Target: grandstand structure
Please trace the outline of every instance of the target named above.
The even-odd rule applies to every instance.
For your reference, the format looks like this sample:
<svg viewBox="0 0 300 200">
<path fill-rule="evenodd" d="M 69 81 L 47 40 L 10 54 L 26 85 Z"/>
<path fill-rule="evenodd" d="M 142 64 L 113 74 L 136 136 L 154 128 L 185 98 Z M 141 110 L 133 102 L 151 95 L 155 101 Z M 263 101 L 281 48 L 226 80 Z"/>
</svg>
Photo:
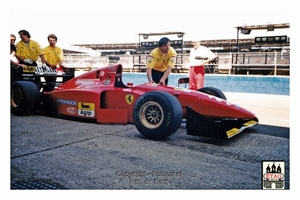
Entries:
<svg viewBox="0 0 300 200">
<path fill-rule="evenodd" d="M 218 55 L 217 59 L 206 67 L 206 73 L 246 74 L 281 75 L 289 75 L 290 61 L 290 38 L 286 35 L 281 35 L 265 37 L 259 37 L 243 39 L 239 39 L 239 33 L 244 34 L 249 34 L 253 30 L 263 30 L 272 31 L 275 29 L 290 28 L 289 23 L 269 24 L 262 25 L 240 26 L 235 27 L 237 30 L 237 39 L 202 40 L 200 44 L 209 48 Z M 67 65 L 72 65 L 77 68 L 83 70 L 88 70 L 106 65 L 117 63 L 122 63 L 124 71 L 135 72 L 144 72 L 147 58 L 151 50 L 157 46 L 157 41 L 148 41 L 148 36 L 156 35 L 177 35 L 178 39 L 171 42 L 171 46 L 176 50 L 178 54 L 175 67 L 174 72 L 179 73 L 186 73 L 189 67 L 188 64 L 189 50 L 193 47 L 192 42 L 184 40 L 184 32 L 176 32 L 148 33 L 138 33 L 139 41 L 135 43 L 105 44 L 73 44 L 71 49 L 64 49 Z M 143 42 L 139 39 L 143 37 Z"/>
<path fill-rule="evenodd" d="M 283 49 L 288 49 L 290 45 L 289 40 L 282 42 L 275 42 L 271 44 L 267 42 L 263 43 L 256 43 L 254 38 L 249 38 L 245 39 L 225 39 L 205 40 L 201 40 L 201 45 L 205 46 L 217 52 L 223 53 L 233 52 L 237 52 L 237 43 L 239 46 L 239 50 L 244 51 L 250 51 L 254 52 L 270 50 L 266 48 L 272 47 L 274 49 L 279 50 Z M 72 44 L 73 47 L 78 47 L 77 50 L 88 49 L 102 52 L 107 55 L 110 54 L 124 54 L 127 52 L 139 54 L 137 53 L 145 53 L 143 52 L 139 52 L 139 49 L 142 44 L 138 43 L 111 43 L 109 44 Z M 182 49 L 183 47 L 185 53 L 189 53 L 188 49 L 193 47 L 192 41 L 183 41 Z M 75 50 L 67 50 L 66 48 L 65 52 L 68 53 Z M 146 50 L 155 48 L 151 45 L 150 48 L 146 48 Z"/>
</svg>

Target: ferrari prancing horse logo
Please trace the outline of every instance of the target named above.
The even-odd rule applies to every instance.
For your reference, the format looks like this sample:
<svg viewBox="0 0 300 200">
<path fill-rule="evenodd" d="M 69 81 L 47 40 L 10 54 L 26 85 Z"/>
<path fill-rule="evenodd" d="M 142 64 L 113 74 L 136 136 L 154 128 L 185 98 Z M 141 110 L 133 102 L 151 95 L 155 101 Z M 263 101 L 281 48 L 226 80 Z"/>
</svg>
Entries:
<svg viewBox="0 0 300 200">
<path fill-rule="evenodd" d="M 126 101 L 129 105 L 132 104 L 132 103 L 134 99 L 134 95 L 130 94 L 127 94 L 125 97 Z"/>
</svg>

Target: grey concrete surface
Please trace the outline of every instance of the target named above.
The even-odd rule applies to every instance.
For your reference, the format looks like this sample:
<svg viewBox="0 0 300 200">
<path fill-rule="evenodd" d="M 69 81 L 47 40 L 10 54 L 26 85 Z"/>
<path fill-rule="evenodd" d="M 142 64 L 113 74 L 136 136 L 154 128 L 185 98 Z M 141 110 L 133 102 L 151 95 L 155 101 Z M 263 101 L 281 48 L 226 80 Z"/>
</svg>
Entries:
<svg viewBox="0 0 300 200">
<path fill-rule="evenodd" d="M 105 125 L 79 122 L 39 116 L 29 116 L 23 117 L 10 115 L 11 129 L 10 182 L 29 181 L 43 181 L 59 185 L 62 189 L 106 190 L 110 189 L 125 190 L 155 189 L 204 190 L 218 189 L 216 190 L 249 189 L 259 190 L 262 188 L 261 181 L 261 161 L 266 160 L 285 160 L 285 188 L 290 189 L 290 131 L 289 116 L 290 109 L 289 96 L 242 93 L 225 93 L 228 100 L 250 110 L 256 114 L 261 124 L 251 128 L 228 140 L 220 140 L 186 135 L 184 124 L 175 134 L 165 140 L 155 141 L 145 139 L 137 130 L 134 125 Z"/>
<path fill-rule="evenodd" d="M 253 93 L 243 93 L 227 92 L 223 92 L 226 96 L 228 101 L 235 103 L 251 111 L 256 114 L 259 119 L 259 123 L 261 124 L 278 126 L 285 127 L 290 127 L 290 96 L 286 95 L 259 94 Z"/>
</svg>

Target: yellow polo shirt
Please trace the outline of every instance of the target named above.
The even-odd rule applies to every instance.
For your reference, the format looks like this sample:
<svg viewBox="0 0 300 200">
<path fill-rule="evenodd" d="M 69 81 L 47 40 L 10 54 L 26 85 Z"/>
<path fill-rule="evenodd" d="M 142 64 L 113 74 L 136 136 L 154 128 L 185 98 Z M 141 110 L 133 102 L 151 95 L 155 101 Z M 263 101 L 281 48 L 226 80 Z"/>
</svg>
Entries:
<svg viewBox="0 0 300 200">
<path fill-rule="evenodd" d="M 16 56 L 20 56 L 24 58 L 25 59 L 30 59 L 34 61 L 37 61 L 39 56 L 43 55 L 45 54 L 43 50 L 40 46 L 38 42 L 31 40 L 27 44 L 22 41 L 19 41 L 16 45 L 17 50 L 15 54 Z"/>
<path fill-rule="evenodd" d="M 163 54 L 159 48 L 158 47 L 154 49 L 153 49 L 148 57 L 146 66 L 149 68 L 151 68 L 158 71 L 164 72 L 168 67 L 169 66 L 173 68 L 175 64 L 176 60 L 177 53 L 176 52 L 172 47 L 170 47 L 168 53 L 165 55 L 163 55 Z"/>
<path fill-rule="evenodd" d="M 63 61 L 64 57 L 63 54 L 63 50 L 59 47 L 55 46 L 54 48 L 49 45 L 50 46 L 48 46 L 43 49 L 45 53 L 45 57 L 46 61 L 53 65 L 55 65 L 59 64 L 59 61 Z"/>
</svg>

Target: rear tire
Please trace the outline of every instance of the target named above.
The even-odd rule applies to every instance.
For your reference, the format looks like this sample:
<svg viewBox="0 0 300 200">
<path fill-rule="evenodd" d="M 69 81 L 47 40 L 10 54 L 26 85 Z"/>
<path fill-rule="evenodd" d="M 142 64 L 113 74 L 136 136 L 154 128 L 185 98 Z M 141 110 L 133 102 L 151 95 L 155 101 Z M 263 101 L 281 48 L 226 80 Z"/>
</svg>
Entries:
<svg viewBox="0 0 300 200">
<path fill-rule="evenodd" d="M 28 81 L 16 81 L 11 84 L 11 112 L 15 115 L 30 115 L 34 114 L 37 108 L 38 108 L 40 96 L 39 87 L 38 89 L 37 85 L 32 82 Z"/>
<path fill-rule="evenodd" d="M 204 87 L 197 90 L 197 91 L 201 92 L 214 96 L 218 97 L 222 99 L 227 100 L 226 97 L 222 91 L 216 88 L 212 87 Z"/>
<path fill-rule="evenodd" d="M 133 115 L 134 123 L 136 127 L 141 134 L 147 138 L 152 139 L 160 139 L 165 138 L 175 133 L 179 128 L 181 124 L 183 115 L 182 111 L 182 107 L 180 103 L 176 97 L 169 93 L 160 91 L 152 91 L 144 94 L 137 100 L 134 106 L 134 110 Z"/>
</svg>

